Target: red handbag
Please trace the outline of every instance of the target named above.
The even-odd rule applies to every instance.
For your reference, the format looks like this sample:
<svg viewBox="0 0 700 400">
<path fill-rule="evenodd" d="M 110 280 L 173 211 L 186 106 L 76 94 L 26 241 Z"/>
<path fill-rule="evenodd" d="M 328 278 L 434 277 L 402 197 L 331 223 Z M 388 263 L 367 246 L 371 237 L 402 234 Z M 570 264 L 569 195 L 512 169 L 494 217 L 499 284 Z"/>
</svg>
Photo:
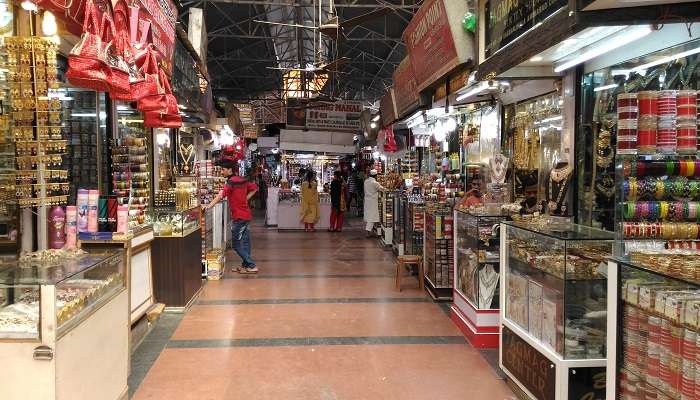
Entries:
<svg viewBox="0 0 700 400">
<path fill-rule="evenodd" d="M 176 98 L 173 94 L 167 78 L 161 70 L 161 77 L 164 89 L 165 90 L 164 99 L 166 105 L 163 109 L 155 111 L 148 111 L 144 113 L 144 126 L 156 128 L 179 128 L 182 124 L 182 120 Z"/>
<path fill-rule="evenodd" d="M 150 111 L 161 111 L 167 109 L 168 105 L 167 98 L 169 86 L 167 77 L 161 68 L 158 72 L 159 89 L 158 93 L 145 96 L 140 99 L 137 104 L 137 109 L 143 112 Z"/>
<path fill-rule="evenodd" d="M 124 0 L 118 0 L 114 7 L 114 17 L 115 37 L 113 42 L 117 55 L 122 62 L 120 70 L 126 68 L 128 72 L 129 91 L 116 91 L 109 94 L 113 99 L 131 102 L 136 101 L 143 96 L 137 90 L 136 86 L 145 79 L 139 70 L 136 65 L 133 49 L 130 40 L 128 30 L 128 6 Z"/>
<path fill-rule="evenodd" d="M 68 57 L 68 69 L 65 76 L 68 81 L 73 85 L 98 91 L 108 91 L 110 87 L 109 81 L 108 70 L 104 56 L 103 50 L 103 46 L 100 29 L 101 25 L 93 0 L 87 0 L 85 7 L 85 14 L 83 24 L 83 33 L 80 39 L 71 51 Z"/>
<path fill-rule="evenodd" d="M 384 151 L 386 152 L 390 152 L 390 153 L 398 151 L 398 146 L 396 142 L 393 130 L 393 127 L 390 126 L 384 130 L 385 132 L 385 138 L 386 140 L 384 146 Z"/>
<path fill-rule="evenodd" d="M 152 96 L 157 95 L 163 91 L 159 87 L 159 72 L 156 57 L 151 47 L 149 46 L 137 56 L 135 61 L 140 74 L 142 75 L 144 79 L 132 83 L 132 91 L 134 96 L 134 100 L 138 101 L 147 96 Z"/>
<path fill-rule="evenodd" d="M 104 13 L 102 23 L 102 39 L 104 58 L 106 59 L 110 77 L 110 87 L 109 91 L 112 98 L 123 97 L 129 97 L 131 93 L 131 89 L 129 79 L 129 71 L 128 66 L 124 60 L 123 56 L 119 54 L 119 50 L 116 45 L 116 33 L 112 16 L 108 13 Z"/>
</svg>

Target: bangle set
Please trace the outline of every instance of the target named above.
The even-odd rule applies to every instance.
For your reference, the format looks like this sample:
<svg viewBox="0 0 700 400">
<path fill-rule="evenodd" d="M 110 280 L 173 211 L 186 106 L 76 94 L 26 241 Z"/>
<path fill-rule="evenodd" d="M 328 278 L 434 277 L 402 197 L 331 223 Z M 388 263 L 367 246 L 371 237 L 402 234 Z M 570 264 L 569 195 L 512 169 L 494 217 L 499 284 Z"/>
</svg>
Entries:
<svg viewBox="0 0 700 400">
<path fill-rule="evenodd" d="M 700 159 L 695 160 L 650 160 L 624 161 L 622 167 L 623 174 L 627 177 L 635 176 L 640 177 L 650 176 L 654 177 L 671 176 L 700 177 Z"/>
<path fill-rule="evenodd" d="M 680 222 L 625 222 L 622 224 L 623 234 L 626 239 L 637 238 L 644 238 L 649 239 L 656 238 L 668 240 L 694 240 L 699 239 L 698 234 L 700 231 L 700 225 L 696 223 Z"/>
<path fill-rule="evenodd" d="M 623 182 L 623 188 L 624 196 L 627 201 L 648 200 L 700 200 L 700 180 L 691 179 L 681 176 L 666 178 L 647 177 L 639 179 L 632 177 Z"/>
<path fill-rule="evenodd" d="M 681 222 L 686 221 L 690 222 L 699 220 L 698 210 L 700 209 L 700 202 L 687 202 L 677 201 L 673 202 L 663 201 L 641 201 L 637 202 L 624 202 L 622 211 L 625 221 L 676 221 Z"/>
</svg>

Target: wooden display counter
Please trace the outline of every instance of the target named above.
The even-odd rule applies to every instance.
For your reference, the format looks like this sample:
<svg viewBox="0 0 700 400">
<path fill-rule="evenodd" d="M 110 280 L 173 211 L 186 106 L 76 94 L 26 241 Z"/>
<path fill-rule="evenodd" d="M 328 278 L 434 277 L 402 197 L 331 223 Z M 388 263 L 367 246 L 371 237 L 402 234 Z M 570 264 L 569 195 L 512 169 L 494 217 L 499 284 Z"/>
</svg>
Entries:
<svg viewBox="0 0 700 400">
<path fill-rule="evenodd" d="M 197 227 L 185 232 L 180 236 L 170 236 L 156 237 L 152 246 L 155 295 L 158 302 L 166 304 L 166 309 L 175 310 L 184 309 L 188 307 L 202 287 L 201 260 L 201 250 L 202 239 L 200 229 Z"/>
</svg>

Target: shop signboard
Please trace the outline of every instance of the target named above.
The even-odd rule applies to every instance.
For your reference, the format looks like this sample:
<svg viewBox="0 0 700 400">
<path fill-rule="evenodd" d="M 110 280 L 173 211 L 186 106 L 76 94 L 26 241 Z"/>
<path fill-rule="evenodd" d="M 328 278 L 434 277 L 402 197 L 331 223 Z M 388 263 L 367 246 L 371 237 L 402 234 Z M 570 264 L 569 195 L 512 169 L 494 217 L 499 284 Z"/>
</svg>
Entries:
<svg viewBox="0 0 700 400">
<path fill-rule="evenodd" d="M 394 93 L 394 89 L 390 88 L 387 93 L 380 100 L 380 112 L 383 126 L 393 123 L 397 118 L 397 113 L 395 100 Z"/>
<path fill-rule="evenodd" d="M 556 374 L 556 368 L 552 362 L 515 333 L 505 326 L 502 326 L 502 364 L 504 368 L 538 400 L 555 400 Z"/>
<path fill-rule="evenodd" d="M 567 0 L 487 0 L 485 4 L 485 56 L 489 57 L 546 18 L 568 4 Z"/>
<path fill-rule="evenodd" d="M 397 67 L 393 75 L 395 102 L 396 100 L 397 117 L 400 118 L 412 111 L 418 106 L 419 102 L 416 79 L 414 74 L 412 65 L 408 57 L 405 57 Z"/>
<path fill-rule="evenodd" d="M 325 131 L 348 132 L 356 132 L 360 131 L 360 114 L 362 110 L 362 103 L 357 101 L 319 102 L 312 102 L 295 99 L 288 99 L 287 110 L 287 128 L 294 129 L 309 129 Z"/>
<path fill-rule="evenodd" d="M 458 66 L 473 59 L 473 36 L 462 29 L 460 21 L 467 10 L 467 1 L 427 0 L 420 8 L 407 27 L 403 34 L 403 40 L 406 45 L 415 74 L 419 91 L 422 91 L 453 70 Z"/>
</svg>

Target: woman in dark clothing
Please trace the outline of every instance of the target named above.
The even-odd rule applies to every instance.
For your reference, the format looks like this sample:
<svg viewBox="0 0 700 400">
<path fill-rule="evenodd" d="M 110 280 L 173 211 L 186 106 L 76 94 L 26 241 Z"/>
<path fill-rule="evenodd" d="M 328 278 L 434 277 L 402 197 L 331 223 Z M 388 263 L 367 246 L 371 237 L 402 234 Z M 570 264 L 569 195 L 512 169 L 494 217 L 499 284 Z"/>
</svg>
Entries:
<svg viewBox="0 0 700 400">
<path fill-rule="evenodd" d="M 331 211 L 329 232 L 341 232 L 343 227 L 345 207 L 345 196 L 344 183 L 340 171 L 335 171 L 333 179 L 331 183 L 330 191 L 331 199 Z"/>
</svg>

